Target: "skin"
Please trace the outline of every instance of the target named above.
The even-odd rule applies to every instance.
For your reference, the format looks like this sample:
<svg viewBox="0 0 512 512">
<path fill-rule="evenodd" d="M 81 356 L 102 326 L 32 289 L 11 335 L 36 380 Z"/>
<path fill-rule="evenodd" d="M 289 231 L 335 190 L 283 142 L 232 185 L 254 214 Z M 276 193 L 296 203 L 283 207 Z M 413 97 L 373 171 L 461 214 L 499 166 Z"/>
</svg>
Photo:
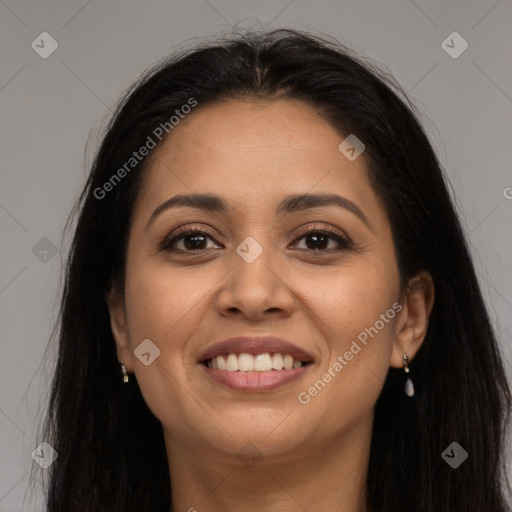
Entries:
<svg viewBox="0 0 512 512">
<path fill-rule="evenodd" d="M 384 207 L 369 182 L 364 155 L 351 162 L 337 149 L 344 137 L 309 106 L 295 100 L 228 100 L 197 108 L 177 125 L 163 144 L 153 151 L 146 179 L 135 206 L 129 238 L 124 295 L 112 288 L 108 299 L 118 358 L 124 361 L 128 372 L 134 372 L 145 401 L 163 425 L 170 472 L 174 511 L 326 511 L 356 512 L 367 510 L 364 497 L 374 409 L 390 366 L 400 368 L 404 352 L 411 361 L 423 342 L 434 297 L 433 281 L 426 272 L 415 277 L 406 290 L 401 290 L 390 226 Z M 212 381 L 198 364 L 199 353 L 212 344 L 236 335 L 274 335 L 290 340 L 313 355 L 314 364 L 301 379 L 273 391 L 251 394 L 224 388 Z M 403 307 L 306 406 L 298 402 L 298 394 L 308 390 L 347 351 L 360 332 L 373 325 L 397 301 Z M 285 196 L 302 193 L 335 193 L 350 199 L 363 211 L 369 226 L 349 211 L 332 205 L 276 216 L 275 207 Z M 182 207 L 163 212 L 145 229 L 153 210 L 172 196 L 193 193 L 217 193 L 231 205 L 227 214 Z M 199 257 L 181 240 L 174 245 L 183 252 L 159 251 L 159 241 L 185 225 L 209 230 Z M 297 237 L 299 227 L 331 228 L 353 240 L 353 247 L 341 251 L 335 239 L 325 239 L 315 253 L 311 237 Z M 249 264 L 235 252 L 238 245 L 249 235 L 263 247 L 262 255 Z M 146 367 L 133 352 L 144 339 L 150 339 L 160 350 L 160 356 Z M 260 457 L 254 464 L 244 463 L 237 453 L 250 442 Z"/>
</svg>

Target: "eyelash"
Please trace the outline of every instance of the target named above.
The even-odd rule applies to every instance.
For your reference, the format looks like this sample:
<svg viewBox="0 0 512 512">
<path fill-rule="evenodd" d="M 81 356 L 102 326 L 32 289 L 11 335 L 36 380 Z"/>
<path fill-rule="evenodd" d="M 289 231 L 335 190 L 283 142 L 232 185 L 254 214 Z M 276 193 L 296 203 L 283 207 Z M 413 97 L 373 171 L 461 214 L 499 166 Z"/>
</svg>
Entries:
<svg viewBox="0 0 512 512">
<path fill-rule="evenodd" d="M 330 254 L 334 251 L 352 250 L 352 244 L 348 237 L 342 235 L 338 232 L 330 228 L 326 227 L 313 226 L 305 229 L 299 232 L 295 241 L 297 241 L 311 234 L 321 234 L 326 235 L 338 243 L 340 247 L 334 249 L 322 249 L 318 250 L 312 249 L 299 249 L 304 251 L 321 254 L 320 253 Z M 158 247 L 160 251 L 188 253 L 201 253 L 209 249 L 188 250 L 178 249 L 171 247 L 177 242 L 193 234 L 205 235 L 218 244 L 214 236 L 203 228 L 199 228 L 196 226 L 190 226 L 182 229 L 172 237 L 165 237 Z"/>
</svg>

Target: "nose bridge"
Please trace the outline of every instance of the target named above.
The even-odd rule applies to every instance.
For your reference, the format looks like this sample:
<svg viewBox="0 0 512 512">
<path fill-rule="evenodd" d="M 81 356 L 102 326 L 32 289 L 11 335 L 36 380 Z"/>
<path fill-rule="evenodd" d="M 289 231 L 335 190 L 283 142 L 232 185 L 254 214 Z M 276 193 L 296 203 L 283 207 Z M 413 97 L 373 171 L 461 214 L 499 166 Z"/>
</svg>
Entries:
<svg viewBox="0 0 512 512">
<path fill-rule="evenodd" d="M 256 316 L 270 309 L 290 309 L 292 302 L 291 294 L 287 286 L 283 281 L 275 264 L 279 258 L 279 254 L 274 254 L 276 246 L 268 235 L 266 226 L 260 229 L 252 231 L 252 235 L 246 236 L 237 246 L 231 260 L 231 271 L 225 288 L 219 297 L 219 306 L 223 309 L 236 308 L 248 315 Z"/>
<path fill-rule="evenodd" d="M 261 211 L 261 203 L 259 206 L 251 201 L 253 208 L 249 209 L 245 214 L 241 214 L 238 220 L 240 226 L 236 233 L 238 238 L 237 245 L 235 245 L 236 253 L 244 263 L 251 265 L 257 261 L 266 260 L 275 245 L 274 240 L 272 240 L 274 229 L 271 218 L 266 216 L 266 211 Z M 248 201 L 246 206 L 250 204 Z"/>
<path fill-rule="evenodd" d="M 271 271 L 272 263 L 275 262 L 278 255 L 273 253 L 274 249 L 274 245 L 268 236 L 262 230 L 254 236 L 250 235 L 246 237 L 240 242 L 236 248 L 236 255 L 234 254 L 235 261 L 233 265 L 233 269 L 236 274 L 238 279 L 254 280 L 256 284 L 268 286 L 270 283 L 268 280 L 269 276 L 271 281 L 276 278 L 275 271 Z"/>
</svg>

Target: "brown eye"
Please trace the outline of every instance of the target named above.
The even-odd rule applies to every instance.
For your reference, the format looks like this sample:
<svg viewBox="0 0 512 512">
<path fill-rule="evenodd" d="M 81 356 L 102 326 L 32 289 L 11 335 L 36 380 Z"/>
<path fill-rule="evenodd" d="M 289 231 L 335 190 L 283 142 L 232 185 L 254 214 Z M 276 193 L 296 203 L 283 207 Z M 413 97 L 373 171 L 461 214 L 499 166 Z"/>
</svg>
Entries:
<svg viewBox="0 0 512 512">
<path fill-rule="evenodd" d="M 210 234 L 205 231 L 193 227 L 189 227 L 182 230 L 175 235 L 175 236 L 164 239 L 160 246 L 160 250 L 163 250 L 171 252 L 197 252 L 212 248 L 207 246 L 208 240 L 216 242 Z"/>
<path fill-rule="evenodd" d="M 304 239 L 305 243 L 305 247 L 299 249 L 304 250 L 308 250 L 316 252 L 332 252 L 332 250 L 347 250 L 351 248 L 351 245 L 347 238 L 346 238 L 339 233 L 325 228 L 321 229 L 313 228 L 301 234 L 297 240 L 301 240 Z M 334 242 L 334 246 L 332 246 L 332 242 Z M 329 243 L 331 243 L 331 247 L 329 247 Z"/>
</svg>

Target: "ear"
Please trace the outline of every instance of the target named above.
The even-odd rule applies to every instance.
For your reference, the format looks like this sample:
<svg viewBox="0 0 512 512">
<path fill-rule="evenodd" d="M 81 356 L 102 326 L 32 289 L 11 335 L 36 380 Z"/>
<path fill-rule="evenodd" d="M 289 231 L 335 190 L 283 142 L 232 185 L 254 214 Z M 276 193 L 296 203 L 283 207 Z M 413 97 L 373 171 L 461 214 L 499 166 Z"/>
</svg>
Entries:
<svg viewBox="0 0 512 512">
<path fill-rule="evenodd" d="M 107 294 L 106 299 L 109 311 L 111 328 L 116 346 L 116 351 L 119 362 L 123 361 L 128 372 L 133 372 L 133 367 L 132 352 L 130 347 L 129 340 L 126 317 L 126 313 L 124 301 L 124 296 L 118 290 L 117 286 L 113 285 Z"/>
<path fill-rule="evenodd" d="M 396 332 L 391 358 L 391 367 L 400 368 L 403 366 L 403 354 L 407 355 L 410 361 L 412 360 L 424 341 L 428 326 L 429 318 L 434 302 L 434 298 L 435 292 L 433 280 L 429 272 L 423 271 L 410 279 L 400 301 L 402 308 L 397 317 Z"/>
</svg>

